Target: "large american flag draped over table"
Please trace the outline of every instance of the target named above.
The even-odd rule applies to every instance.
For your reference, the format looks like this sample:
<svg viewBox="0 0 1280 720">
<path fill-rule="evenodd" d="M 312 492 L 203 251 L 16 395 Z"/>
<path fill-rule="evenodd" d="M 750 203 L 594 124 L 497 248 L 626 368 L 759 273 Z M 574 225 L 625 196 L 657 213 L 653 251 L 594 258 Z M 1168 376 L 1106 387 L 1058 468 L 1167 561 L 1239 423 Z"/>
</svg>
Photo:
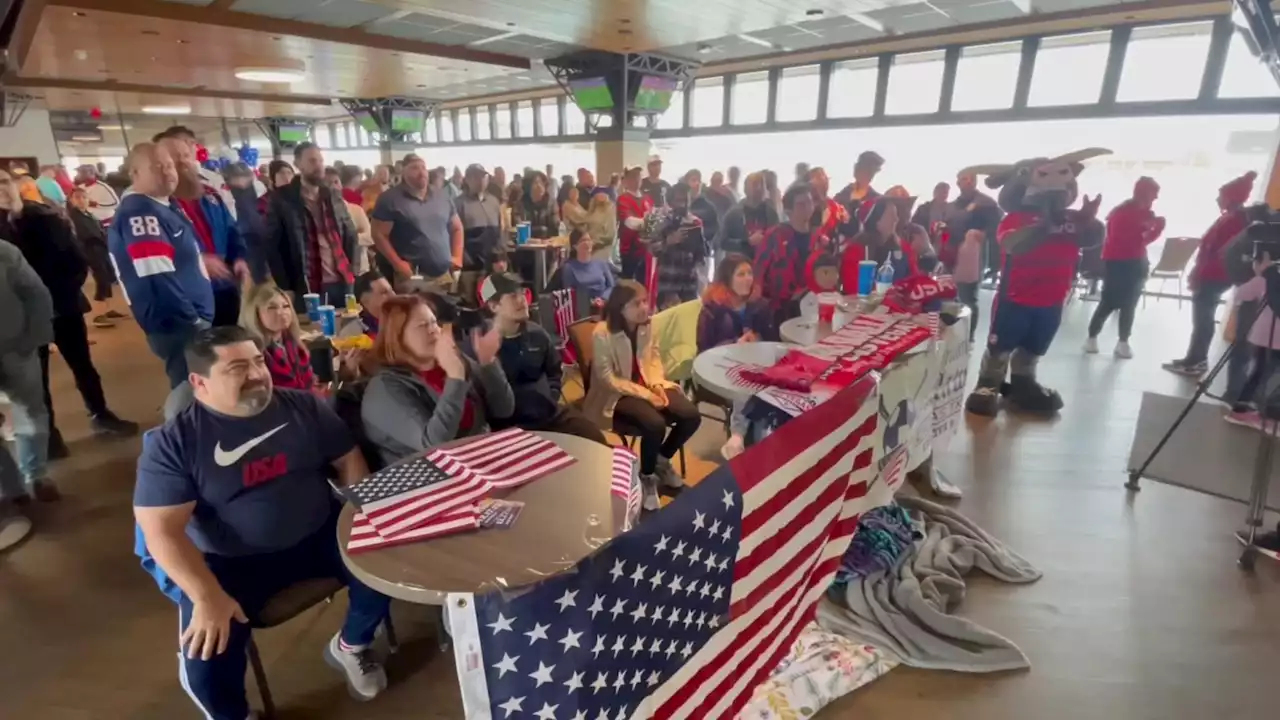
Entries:
<svg viewBox="0 0 1280 720">
<path fill-rule="evenodd" d="M 450 594 L 447 609 L 467 718 L 530 718 L 568 720 L 667 718 L 732 718 L 790 648 L 831 581 L 854 532 L 858 515 L 876 503 L 869 495 L 876 471 L 877 380 L 874 374 L 843 391 L 837 399 L 805 413 L 681 494 L 673 503 L 570 568 L 532 587 L 478 594 Z"/>
</svg>

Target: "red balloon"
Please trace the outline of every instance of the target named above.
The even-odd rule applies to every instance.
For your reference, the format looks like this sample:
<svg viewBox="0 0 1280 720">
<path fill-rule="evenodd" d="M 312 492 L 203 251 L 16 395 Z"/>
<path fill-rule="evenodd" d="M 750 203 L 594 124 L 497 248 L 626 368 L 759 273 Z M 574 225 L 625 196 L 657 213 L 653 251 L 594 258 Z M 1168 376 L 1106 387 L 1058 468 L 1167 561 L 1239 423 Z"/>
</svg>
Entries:
<svg viewBox="0 0 1280 720">
<path fill-rule="evenodd" d="M 202 145 L 196 145 L 196 158 L 199 163 L 205 163 L 209 158 L 209 153 L 206 147 Z"/>
<path fill-rule="evenodd" d="M 100 108 L 94 107 L 89 112 L 92 119 L 101 119 L 102 115 L 102 112 Z"/>
</svg>

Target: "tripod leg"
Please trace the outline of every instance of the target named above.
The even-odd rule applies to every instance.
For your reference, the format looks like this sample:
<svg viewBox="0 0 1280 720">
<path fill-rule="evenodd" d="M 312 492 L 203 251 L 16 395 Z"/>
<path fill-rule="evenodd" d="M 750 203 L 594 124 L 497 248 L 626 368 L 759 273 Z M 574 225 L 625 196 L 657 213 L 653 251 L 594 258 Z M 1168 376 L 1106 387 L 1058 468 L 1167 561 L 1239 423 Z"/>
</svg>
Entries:
<svg viewBox="0 0 1280 720">
<path fill-rule="evenodd" d="M 1131 469 L 1125 487 L 1131 491 L 1136 491 L 1140 490 L 1138 482 L 1155 458 L 1165 446 L 1201 396 L 1205 393 L 1219 373 L 1225 368 L 1232 354 L 1236 350 L 1233 344 L 1226 351 L 1211 370 L 1197 386 L 1196 390 L 1181 412 L 1148 456 L 1136 470 Z"/>
</svg>

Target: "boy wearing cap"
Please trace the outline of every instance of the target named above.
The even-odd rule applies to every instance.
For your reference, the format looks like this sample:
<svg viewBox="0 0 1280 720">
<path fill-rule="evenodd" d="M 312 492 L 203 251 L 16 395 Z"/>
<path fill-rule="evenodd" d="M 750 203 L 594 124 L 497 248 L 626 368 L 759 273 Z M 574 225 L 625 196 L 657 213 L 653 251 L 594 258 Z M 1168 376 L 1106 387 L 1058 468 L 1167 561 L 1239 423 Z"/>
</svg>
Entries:
<svg viewBox="0 0 1280 720">
<path fill-rule="evenodd" d="M 594 423 L 572 408 L 560 405 L 562 382 L 561 358 L 555 343 L 545 329 L 530 320 L 528 297 L 520 279 L 514 275 L 494 273 L 484 280 L 480 289 L 481 300 L 493 316 L 492 323 L 503 339 L 497 356 L 515 396 L 515 411 L 513 416 L 492 422 L 495 430 L 510 426 L 569 434 L 607 444 L 604 434 Z"/>
</svg>

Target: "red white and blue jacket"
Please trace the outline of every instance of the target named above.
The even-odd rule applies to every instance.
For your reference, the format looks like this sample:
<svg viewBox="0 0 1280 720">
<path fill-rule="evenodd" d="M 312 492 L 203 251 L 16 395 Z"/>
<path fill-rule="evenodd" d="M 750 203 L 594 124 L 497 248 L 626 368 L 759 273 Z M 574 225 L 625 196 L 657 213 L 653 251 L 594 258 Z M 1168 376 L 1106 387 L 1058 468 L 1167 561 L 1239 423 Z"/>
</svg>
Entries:
<svg viewBox="0 0 1280 720">
<path fill-rule="evenodd" d="M 173 204 L 135 193 L 126 195 L 121 201 L 108 234 L 108 247 L 127 300 L 140 327 L 147 333 L 171 333 L 202 321 L 212 321 L 214 307 L 212 287 L 202 259 L 202 250 L 193 226 Z"/>
</svg>

